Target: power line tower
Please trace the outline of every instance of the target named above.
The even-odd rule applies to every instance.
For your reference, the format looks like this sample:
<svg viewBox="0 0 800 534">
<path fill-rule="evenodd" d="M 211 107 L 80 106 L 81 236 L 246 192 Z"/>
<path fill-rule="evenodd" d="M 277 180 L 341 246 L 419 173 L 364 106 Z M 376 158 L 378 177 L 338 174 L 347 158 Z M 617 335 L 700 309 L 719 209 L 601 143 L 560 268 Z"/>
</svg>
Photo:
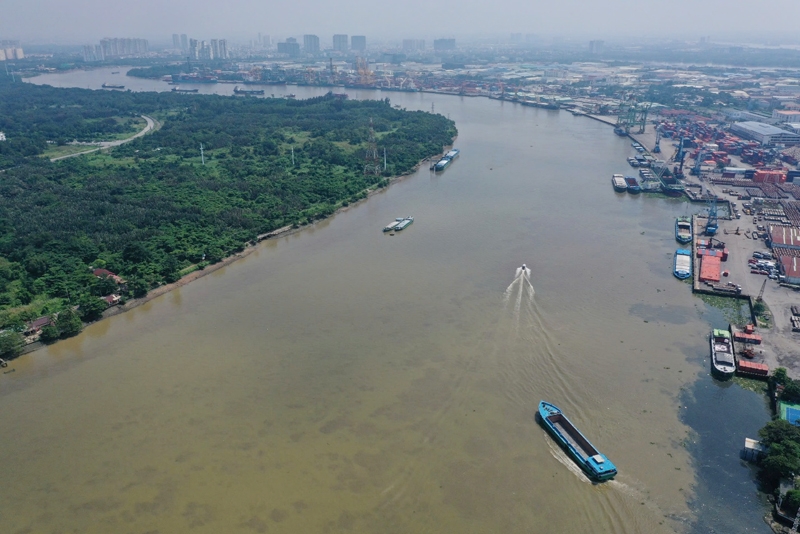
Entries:
<svg viewBox="0 0 800 534">
<path fill-rule="evenodd" d="M 381 160 L 378 154 L 377 145 L 372 120 L 370 118 L 369 138 L 366 153 L 364 169 L 364 175 L 381 175 Z"/>
</svg>

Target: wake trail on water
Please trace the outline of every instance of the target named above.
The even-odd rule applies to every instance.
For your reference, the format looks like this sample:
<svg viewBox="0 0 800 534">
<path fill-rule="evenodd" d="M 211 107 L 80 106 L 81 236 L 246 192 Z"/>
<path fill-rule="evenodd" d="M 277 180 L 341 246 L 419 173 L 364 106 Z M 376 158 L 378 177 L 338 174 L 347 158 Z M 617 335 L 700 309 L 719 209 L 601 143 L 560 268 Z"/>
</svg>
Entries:
<svg viewBox="0 0 800 534">
<path fill-rule="evenodd" d="M 563 364 L 557 355 L 556 344 L 536 300 L 534 287 L 530 279 L 532 270 L 520 267 L 516 269 L 514 278 L 503 294 L 503 309 L 505 320 L 500 323 L 503 330 L 499 338 L 503 346 L 498 348 L 498 353 L 506 353 L 510 356 L 521 353 L 527 355 L 522 358 L 503 358 L 505 365 L 501 367 L 501 374 L 509 386 L 506 390 L 507 395 L 519 404 L 527 404 L 531 402 L 531 398 L 541 394 L 542 385 L 547 384 L 548 388 L 555 388 L 561 398 L 569 398 L 569 376 L 565 376 Z"/>
</svg>

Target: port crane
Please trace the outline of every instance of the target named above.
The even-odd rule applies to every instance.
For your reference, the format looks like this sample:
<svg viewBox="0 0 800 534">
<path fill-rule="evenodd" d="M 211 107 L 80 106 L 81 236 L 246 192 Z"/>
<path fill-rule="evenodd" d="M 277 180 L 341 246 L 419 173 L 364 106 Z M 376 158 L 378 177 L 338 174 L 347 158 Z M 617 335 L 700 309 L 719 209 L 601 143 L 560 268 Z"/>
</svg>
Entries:
<svg viewBox="0 0 800 534">
<path fill-rule="evenodd" d="M 660 128 L 656 128 L 656 138 L 655 145 L 653 149 L 653 153 L 659 153 L 661 152 L 660 145 L 661 134 L 661 130 Z"/>
<path fill-rule="evenodd" d="M 767 282 L 767 278 L 765 278 L 763 282 L 760 290 L 758 295 L 756 299 L 757 302 L 761 302 L 763 300 L 763 296 L 765 289 L 766 284 Z"/>
<path fill-rule="evenodd" d="M 680 179 L 684 178 L 683 169 L 684 161 L 686 153 L 684 149 L 684 139 L 682 136 L 679 141 L 678 150 L 673 156 L 673 161 L 679 165 L 674 166 L 673 173 L 675 177 Z"/>
</svg>

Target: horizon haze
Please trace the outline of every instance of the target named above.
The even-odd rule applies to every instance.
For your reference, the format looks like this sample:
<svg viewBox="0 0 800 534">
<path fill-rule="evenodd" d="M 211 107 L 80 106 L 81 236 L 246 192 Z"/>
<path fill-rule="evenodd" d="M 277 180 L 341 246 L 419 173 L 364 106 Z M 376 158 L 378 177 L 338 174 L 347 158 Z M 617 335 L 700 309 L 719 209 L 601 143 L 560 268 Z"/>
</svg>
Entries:
<svg viewBox="0 0 800 534">
<path fill-rule="evenodd" d="M 752 3 L 720 0 L 679 0 L 655 5 L 629 0 L 600 0 L 590 3 L 580 0 L 564 0 L 554 3 L 501 0 L 489 3 L 473 0 L 428 2 L 424 0 L 407 0 L 401 3 L 389 4 L 357 0 L 347 3 L 298 0 L 290 4 L 271 5 L 253 0 L 243 0 L 230 4 L 189 0 L 159 1 L 83 0 L 77 4 L 54 0 L 30 0 L 5 10 L 0 22 L 0 39 L 18 39 L 30 42 L 61 44 L 92 43 L 103 37 L 136 37 L 166 43 L 173 33 L 185 33 L 202 39 L 218 37 L 241 43 L 256 38 L 259 33 L 277 38 L 315 34 L 324 39 L 335 33 L 364 35 L 373 43 L 402 38 L 499 36 L 518 33 L 581 39 L 647 37 L 659 38 L 674 37 L 698 38 L 702 36 L 725 41 L 796 42 L 796 22 L 800 16 L 800 3 L 796 0 L 763 0 L 755 10 Z"/>
</svg>

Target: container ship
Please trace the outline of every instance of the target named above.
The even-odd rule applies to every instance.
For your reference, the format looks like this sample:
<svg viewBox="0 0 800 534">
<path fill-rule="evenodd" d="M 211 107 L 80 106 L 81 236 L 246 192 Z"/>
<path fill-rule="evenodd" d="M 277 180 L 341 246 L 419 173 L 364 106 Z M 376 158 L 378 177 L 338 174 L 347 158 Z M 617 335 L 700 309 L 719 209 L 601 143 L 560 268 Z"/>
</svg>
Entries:
<svg viewBox="0 0 800 534">
<path fill-rule="evenodd" d="M 666 195 L 671 196 L 682 196 L 685 191 L 685 186 L 681 183 L 673 176 L 666 176 L 662 175 L 659 179 L 660 179 L 662 186 L 662 190 Z"/>
<path fill-rule="evenodd" d="M 622 174 L 613 174 L 612 177 L 612 185 L 615 191 L 620 192 L 626 192 L 627 188 L 627 184 Z"/>
<path fill-rule="evenodd" d="M 190 74 L 186 75 L 176 74 L 171 75 L 172 83 L 176 84 L 181 83 L 217 83 L 219 78 L 212 76 L 208 75 Z"/>
<path fill-rule="evenodd" d="M 605 455 L 601 454 L 556 406 L 541 400 L 538 410 L 538 414 L 540 422 L 559 444 L 573 459 L 584 472 L 592 479 L 599 482 L 610 480 L 618 474 L 615 466 Z"/>
<path fill-rule="evenodd" d="M 107 89 L 116 89 L 121 90 L 125 88 L 125 87 L 126 86 L 122 85 L 103 83 L 101 87 Z"/>
<path fill-rule="evenodd" d="M 178 87 L 174 87 L 171 91 L 173 92 L 182 93 L 197 93 L 199 89 L 182 89 Z"/>
<path fill-rule="evenodd" d="M 234 94 L 239 95 L 264 95 L 266 91 L 262 90 L 254 89 L 253 90 L 241 89 L 237 86 L 235 87 L 234 88 Z"/>
</svg>

